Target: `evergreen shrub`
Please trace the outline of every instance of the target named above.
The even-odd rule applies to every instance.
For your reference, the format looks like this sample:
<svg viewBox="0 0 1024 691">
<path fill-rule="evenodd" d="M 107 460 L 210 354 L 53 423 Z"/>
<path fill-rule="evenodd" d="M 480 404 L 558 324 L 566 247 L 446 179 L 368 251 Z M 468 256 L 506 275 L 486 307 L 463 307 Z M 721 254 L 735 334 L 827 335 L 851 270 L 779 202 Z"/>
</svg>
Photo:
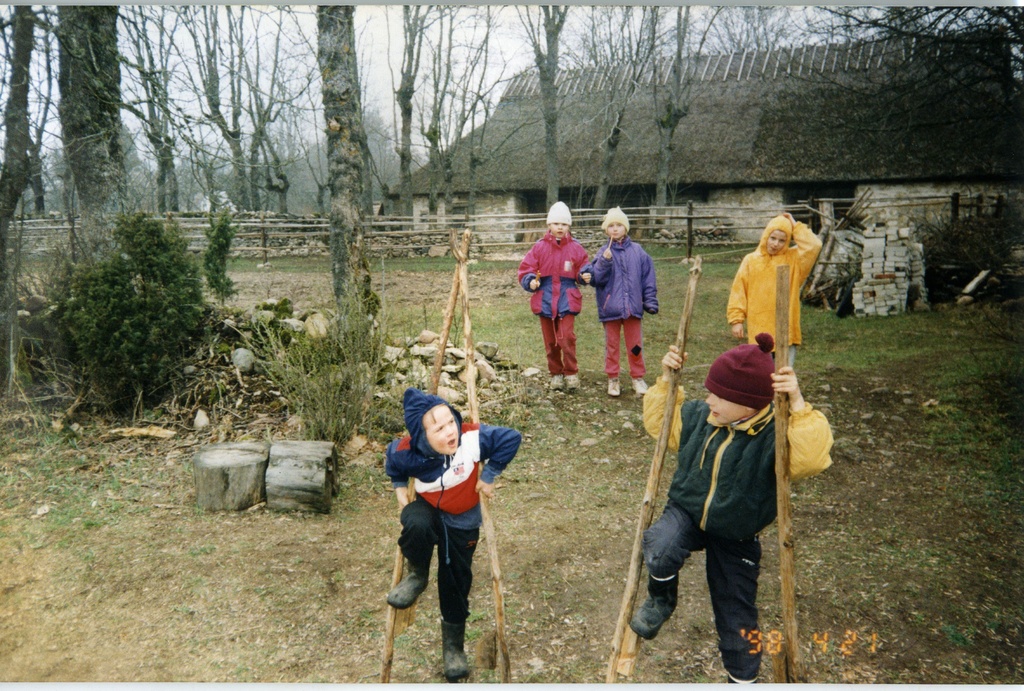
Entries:
<svg viewBox="0 0 1024 691">
<path fill-rule="evenodd" d="M 105 259 L 75 267 L 66 293 L 58 302 L 58 319 L 73 359 L 82 371 L 83 378 L 101 398 L 100 402 L 119 408 L 147 399 L 168 382 L 169 377 L 199 325 L 203 308 L 202 284 L 197 263 L 186 253 L 187 243 L 176 224 L 167 224 L 140 213 L 119 218 L 114 229 L 115 251 Z"/>
<path fill-rule="evenodd" d="M 223 212 L 215 218 L 211 218 L 210 226 L 204 231 L 208 241 L 207 247 L 203 256 L 203 266 L 208 288 L 222 305 L 230 297 L 236 293 L 233 282 L 227 274 L 227 263 L 232 241 L 236 232 L 235 228 L 231 222 L 231 215 L 227 212 Z"/>
</svg>

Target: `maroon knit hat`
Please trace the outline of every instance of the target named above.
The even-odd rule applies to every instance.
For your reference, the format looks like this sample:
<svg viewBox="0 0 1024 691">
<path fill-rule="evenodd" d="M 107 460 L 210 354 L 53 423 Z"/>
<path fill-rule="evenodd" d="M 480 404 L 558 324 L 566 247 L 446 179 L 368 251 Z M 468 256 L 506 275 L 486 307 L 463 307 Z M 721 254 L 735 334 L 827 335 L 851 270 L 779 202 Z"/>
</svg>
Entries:
<svg viewBox="0 0 1024 691">
<path fill-rule="evenodd" d="M 747 344 L 735 347 L 719 356 L 712 365 L 705 381 L 705 388 L 723 400 L 761 410 L 774 399 L 773 382 L 771 376 L 775 370 L 775 364 L 771 354 L 774 347 L 774 340 L 770 333 L 760 333 L 755 338 L 757 344 Z"/>
</svg>

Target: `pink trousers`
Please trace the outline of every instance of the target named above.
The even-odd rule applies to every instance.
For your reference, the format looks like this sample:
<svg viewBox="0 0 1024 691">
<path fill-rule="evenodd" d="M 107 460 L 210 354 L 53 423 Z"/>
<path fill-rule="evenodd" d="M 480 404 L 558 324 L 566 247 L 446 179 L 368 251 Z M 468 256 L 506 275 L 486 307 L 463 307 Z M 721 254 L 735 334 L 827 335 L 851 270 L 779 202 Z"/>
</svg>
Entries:
<svg viewBox="0 0 1024 691">
<path fill-rule="evenodd" d="M 605 330 L 606 342 L 605 371 L 609 378 L 615 378 L 619 376 L 620 368 L 620 329 L 623 334 L 626 346 L 630 378 L 642 378 L 646 373 L 642 350 L 642 319 L 635 317 L 631 317 L 624 320 L 615 320 L 603 322 Z"/>
</svg>

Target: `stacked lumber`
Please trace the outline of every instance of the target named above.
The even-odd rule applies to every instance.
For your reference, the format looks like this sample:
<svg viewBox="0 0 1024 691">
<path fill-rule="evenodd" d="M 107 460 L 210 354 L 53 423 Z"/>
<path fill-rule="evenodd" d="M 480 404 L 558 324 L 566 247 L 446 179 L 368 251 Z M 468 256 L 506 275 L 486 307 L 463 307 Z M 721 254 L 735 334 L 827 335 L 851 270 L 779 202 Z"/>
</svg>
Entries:
<svg viewBox="0 0 1024 691">
<path fill-rule="evenodd" d="M 872 227 L 864 231 L 861 265 L 861 278 L 854 284 L 852 296 L 854 314 L 859 317 L 870 316 L 885 316 L 905 312 L 908 305 L 908 297 L 913 295 L 914 299 L 925 299 L 923 247 L 918 243 L 913 242 L 910 229 L 891 226 Z"/>
</svg>

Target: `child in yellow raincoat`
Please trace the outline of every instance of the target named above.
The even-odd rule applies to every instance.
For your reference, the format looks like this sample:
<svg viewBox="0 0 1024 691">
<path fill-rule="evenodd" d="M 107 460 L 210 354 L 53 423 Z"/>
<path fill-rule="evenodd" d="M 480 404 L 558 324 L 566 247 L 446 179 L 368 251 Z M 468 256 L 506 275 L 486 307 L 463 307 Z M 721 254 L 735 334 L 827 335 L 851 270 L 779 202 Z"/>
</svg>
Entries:
<svg viewBox="0 0 1024 691">
<path fill-rule="evenodd" d="M 778 266 L 790 266 L 789 365 L 794 366 L 796 347 L 802 343 L 800 320 L 800 291 L 812 268 L 822 247 L 821 241 L 804 223 L 796 222 L 788 212 L 772 219 L 766 226 L 757 249 L 744 257 L 733 282 L 727 308 L 727 319 L 735 338 L 744 339 L 744 321 L 749 344 L 754 342 L 755 334 L 766 332 L 775 337 L 776 271 Z"/>
</svg>

